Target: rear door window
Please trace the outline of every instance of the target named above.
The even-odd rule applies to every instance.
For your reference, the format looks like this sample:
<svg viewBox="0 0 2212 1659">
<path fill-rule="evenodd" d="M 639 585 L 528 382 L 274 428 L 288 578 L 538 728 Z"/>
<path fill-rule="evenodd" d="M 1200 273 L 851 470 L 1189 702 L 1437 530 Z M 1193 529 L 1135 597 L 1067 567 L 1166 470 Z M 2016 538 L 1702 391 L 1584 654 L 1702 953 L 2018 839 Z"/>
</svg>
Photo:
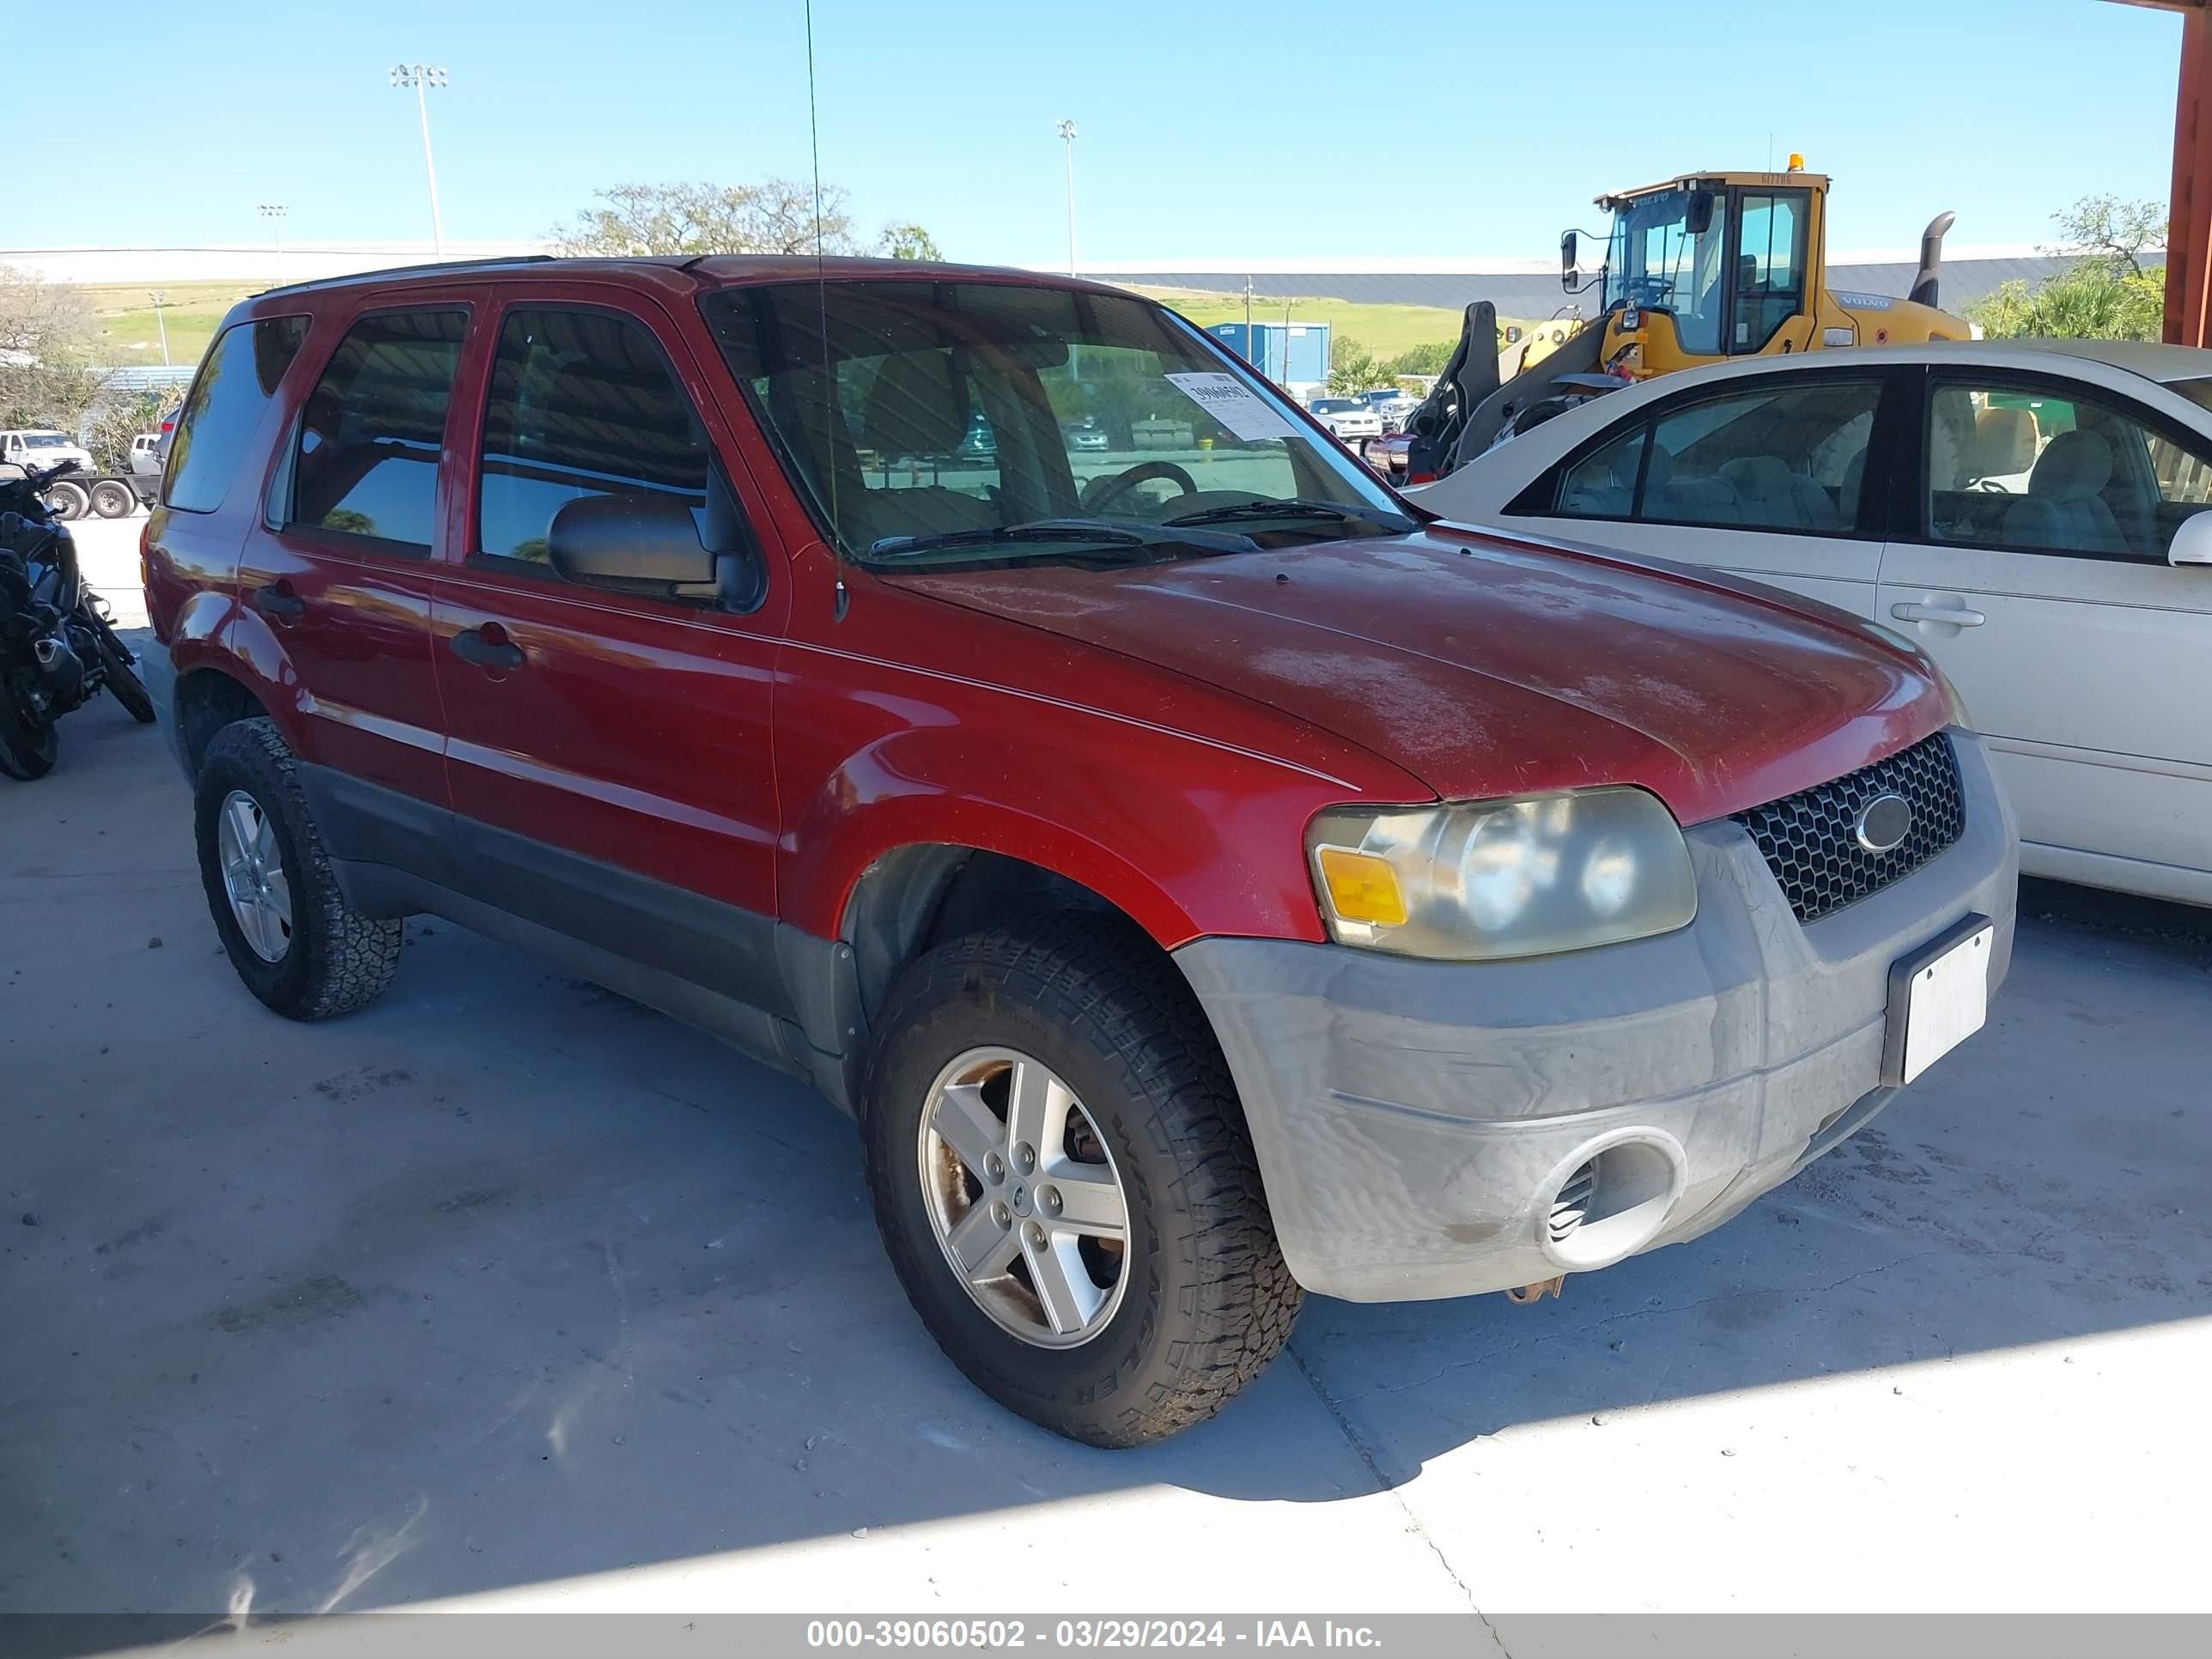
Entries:
<svg viewBox="0 0 2212 1659">
<path fill-rule="evenodd" d="M 308 325 L 305 317 L 284 317 L 235 324 L 217 337 L 176 421 L 163 500 L 173 510 L 208 514 L 219 507 L 282 377 L 303 344 Z"/>
<path fill-rule="evenodd" d="M 467 313 L 460 308 L 377 313 L 357 319 L 341 342 L 304 406 L 285 483 L 290 498 L 282 515 L 287 529 L 365 538 L 393 551 L 427 556 L 434 539 L 440 452 Z"/>
</svg>

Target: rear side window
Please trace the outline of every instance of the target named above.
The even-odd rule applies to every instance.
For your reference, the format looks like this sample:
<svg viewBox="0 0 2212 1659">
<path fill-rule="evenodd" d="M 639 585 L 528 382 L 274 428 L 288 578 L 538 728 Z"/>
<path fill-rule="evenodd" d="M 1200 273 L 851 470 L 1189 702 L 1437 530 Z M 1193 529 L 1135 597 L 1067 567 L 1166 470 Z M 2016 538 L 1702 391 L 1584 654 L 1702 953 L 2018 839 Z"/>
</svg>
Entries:
<svg viewBox="0 0 2212 1659">
<path fill-rule="evenodd" d="M 234 325 L 217 337 L 177 419 L 162 499 L 171 509 L 206 514 L 219 507 L 227 489 L 280 380 L 305 340 L 308 320 L 302 317 L 283 317 Z"/>
<path fill-rule="evenodd" d="M 393 550 L 427 555 L 432 544 L 440 453 L 466 313 L 459 309 L 380 313 L 359 319 L 343 338 L 303 408 L 292 455 L 286 527 L 372 538 Z"/>
<path fill-rule="evenodd" d="M 711 454 L 707 435 L 652 332 L 635 319 L 597 311 L 511 311 L 500 331 L 486 416 L 480 475 L 479 547 L 486 554 L 544 564 L 553 519 L 570 501 L 598 496 L 659 496 L 678 501 L 699 521 L 707 504 Z"/>
<path fill-rule="evenodd" d="M 1778 390 L 1730 394 L 1679 407 L 1612 441 L 1559 476 L 1550 509 L 1558 515 L 1837 535 L 1850 534 L 1857 520 L 1864 468 L 1881 389 L 1877 380 L 1856 380 L 1795 384 Z"/>
</svg>

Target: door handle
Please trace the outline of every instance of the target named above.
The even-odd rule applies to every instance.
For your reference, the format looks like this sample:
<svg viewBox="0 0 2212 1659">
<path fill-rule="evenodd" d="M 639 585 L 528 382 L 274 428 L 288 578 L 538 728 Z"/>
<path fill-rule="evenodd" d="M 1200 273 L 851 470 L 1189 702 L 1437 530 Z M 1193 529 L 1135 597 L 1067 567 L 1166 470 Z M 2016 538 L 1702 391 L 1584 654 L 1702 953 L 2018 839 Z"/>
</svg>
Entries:
<svg viewBox="0 0 2212 1659">
<path fill-rule="evenodd" d="M 480 627 L 465 629 L 453 635 L 449 643 L 455 654 L 466 661 L 490 671 L 509 672 L 524 665 L 525 653 L 508 636 L 504 628 L 495 623 L 487 623 Z"/>
<path fill-rule="evenodd" d="M 288 580 L 280 579 L 271 584 L 255 589 L 247 602 L 260 614 L 280 625 L 288 625 L 296 621 L 304 614 L 305 602 L 295 592 Z"/>
<path fill-rule="evenodd" d="M 1983 612 L 1961 606 L 1936 606 L 1908 602 L 1892 605 L 1891 612 L 1893 618 L 1908 622 L 1941 623 L 1964 628 L 1981 626 L 1988 620 Z"/>
</svg>

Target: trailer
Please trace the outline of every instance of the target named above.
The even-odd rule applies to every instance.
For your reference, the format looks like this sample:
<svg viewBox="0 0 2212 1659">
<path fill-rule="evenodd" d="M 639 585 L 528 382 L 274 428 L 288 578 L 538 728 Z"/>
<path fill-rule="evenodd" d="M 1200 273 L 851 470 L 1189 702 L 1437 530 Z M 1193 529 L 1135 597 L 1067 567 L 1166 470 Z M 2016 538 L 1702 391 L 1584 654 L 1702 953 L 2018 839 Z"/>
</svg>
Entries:
<svg viewBox="0 0 2212 1659">
<path fill-rule="evenodd" d="M 56 518 L 69 522 L 90 514 L 109 519 L 126 517 L 142 505 L 151 507 L 160 487 L 159 434 L 144 434 L 132 439 L 130 471 L 96 470 L 89 453 L 59 431 L 35 428 L 0 429 L 0 477 L 16 477 L 26 465 L 51 466 L 64 459 L 76 459 L 80 470 L 68 477 L 53 481 L 43 493 Z"/>
</svg>

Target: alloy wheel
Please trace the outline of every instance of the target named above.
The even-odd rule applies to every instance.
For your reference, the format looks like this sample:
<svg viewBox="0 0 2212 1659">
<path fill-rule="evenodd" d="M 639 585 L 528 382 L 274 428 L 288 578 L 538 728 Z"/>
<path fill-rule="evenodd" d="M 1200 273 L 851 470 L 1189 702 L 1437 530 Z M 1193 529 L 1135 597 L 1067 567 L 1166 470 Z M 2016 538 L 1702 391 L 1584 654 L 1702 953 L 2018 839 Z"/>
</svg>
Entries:
<svg viewBox="0 0 2212 1659">
<path fill-rule="evenodd" d="M 276 844 L 275 824 L 252 795 L 235 789 L 226 797 L 218 812 L 217 849 L 225 890 L 234 919 L 247 945 L 265 962 L 282 962 L 291 943 L 293 923 L 291 895 Z"/>
<path fill-rule="evenodd" d="M 1076 1347 L 1098 1335 L 1119 1308 L 1127 1277 L 1129 1223 L 1127 1191 L 1099 1129 L 1069 1085 L 1040 1060 L 1010 1048 L 986 1048 L 966 1051 L 944 1067 L 933 1085 L 921 1118 L 918 1161 L 924 1204 L 947 1264 L 973 1301 L 1001 1328 L 1033 1346 Z"/>
</svg>

